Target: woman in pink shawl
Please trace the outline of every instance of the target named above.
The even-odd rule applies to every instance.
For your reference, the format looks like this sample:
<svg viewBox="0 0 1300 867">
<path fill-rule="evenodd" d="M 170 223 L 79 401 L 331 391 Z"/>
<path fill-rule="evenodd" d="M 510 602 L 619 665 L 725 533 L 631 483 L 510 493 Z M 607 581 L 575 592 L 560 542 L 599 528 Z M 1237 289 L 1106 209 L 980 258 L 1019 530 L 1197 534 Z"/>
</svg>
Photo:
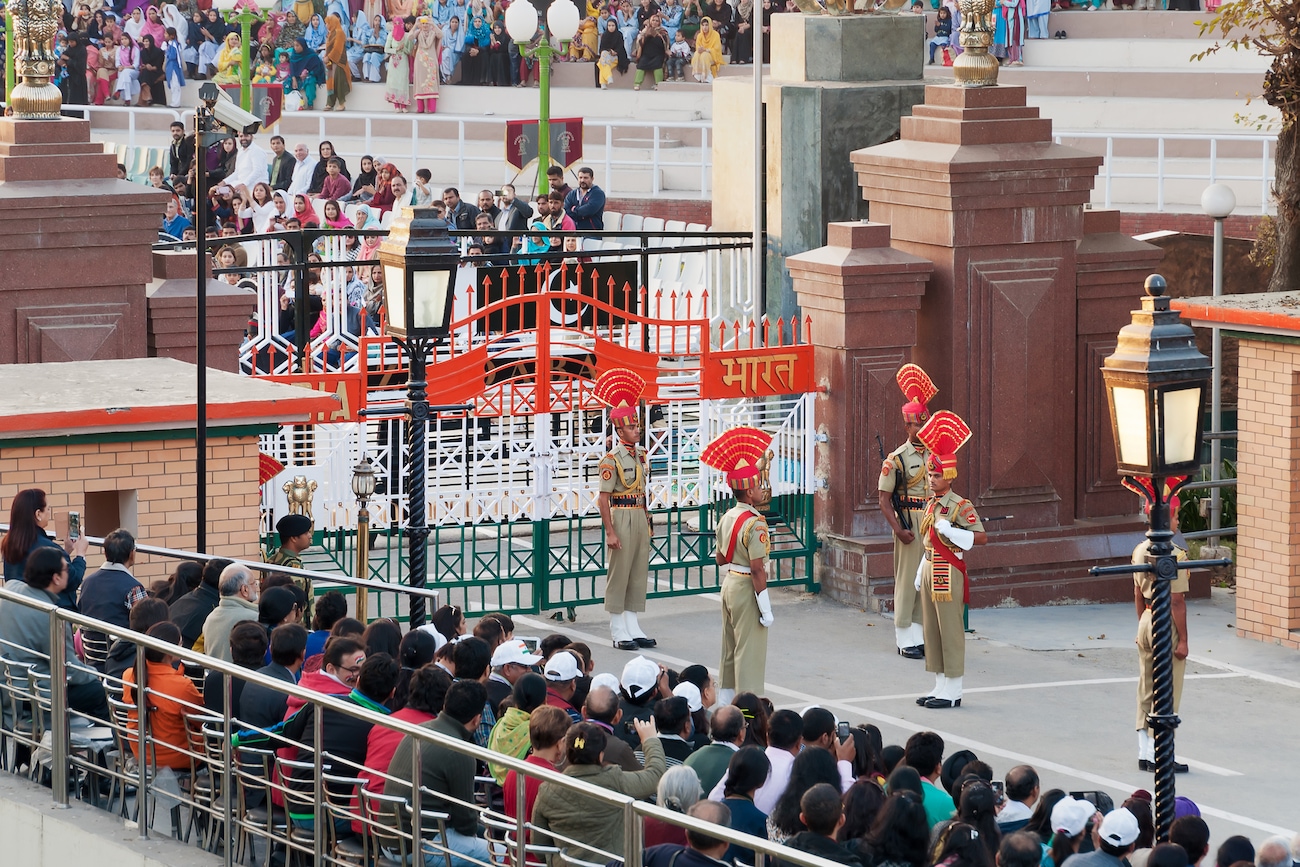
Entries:
<svg viewBox="0 0 1300 867">
<path fill-rule="evenodd" d="M 324 208 L 324 222 L 327 227 L 337 229 L 347 229 L 354 228 L 351 220 L 344 214 L 338 200 L 331 199 L 326 202 Z"/>
<path fill-rule="evenodd" d="M 439 92 L 439 83 L 440 55 L 443 35 L 440 27 L 428 16 L 420 16 L 415 27 L 414 69 L 412 80 L 413 95 L 418 113 L 435 113 Z"/>
<path fill-rule="evenodd" d="M 387 100 L 399 112 L 406 112 L 410 104 L 410 71 L 414 40 L 412 34 L 408 34 L 405 29 L 405 23 L 401 17 L 395 16 L 392 19 L 392 29 L 386 41 L 385 50 L 388 72 L 385 94 Z"/>
<path fill-rule="evenodd" d="M 156 7 L 150 5 L 145 14 L 147 19 L 141 29 L 141 35 L 150 35 L 154 37 L 154 45 L 161 47 L 166 41 L 165 26 Z"/>
</svg>

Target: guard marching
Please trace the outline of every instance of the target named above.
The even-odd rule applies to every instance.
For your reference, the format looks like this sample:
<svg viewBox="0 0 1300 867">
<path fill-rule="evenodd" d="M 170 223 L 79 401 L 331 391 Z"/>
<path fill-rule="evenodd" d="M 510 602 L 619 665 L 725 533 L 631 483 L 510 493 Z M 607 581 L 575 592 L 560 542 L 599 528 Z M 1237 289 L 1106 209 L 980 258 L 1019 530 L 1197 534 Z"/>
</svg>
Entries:
<svg viewBox="0 0 1300 867">
<path fill-rule="evenodd" d="M 725 432 L 710 443 L 701 453 L 701 462 L 724 473 L 738 503 L 723 516 L 717 527 L 715 560 L 724 571 L 721 589 L 722 605 L 722 643 L 719 702 L 729 702 L 736 692 L 764 693 L 768 630 L 774 619 L 767 588 L 766 563 L 771 547 L 770 530 L 760 510 L 770 499 L 768 472 L 772 455 L 770 449 L 771 435 L 752 427 L 738 427 Z"/>
<path fill-rule="evenodd" d="M 917 436 L 921 427 L 929 418 L 927 404 L 938 392 L 930 378 L 918 365 L 908 363 L 899 368 L 896 380 L 907 402 L 902 407 L 903 423 L 907 439 L 884 459 L 878 484 L 879 506 L 894 535 L 894 611 L 896 642 L 899 655 L 917 660 L 924 657 L 924 638 L 921 609 L 913 582 L 925 548 L 918 531 L 929 493 L 926 464 L 928 453 Z"/>
<path fill-rule="evenodd" d="M 594 387 L 594 396 L 609 409 L 609 417 L 617 435 L 617 443 L 598 465 L 600 477 L 599 510 L 605 531 L 608 550 L 605 609 L 609 614 L 613 647 L 625 650 L 653 647 L 658 643 L 644 634 L 636 615 L 645 610 L 650 552 L 650 515 L 647 502 L 648 459 L 646 449 L 641 444 L 641 426 L 638 414 L 638 403 L 645 389 L 645 381 L 633 371 L 619 368 L 607 371 L 598 378 Z"/>
<path fill-rule="evenodd" d="M 917 699 L 917 704 L 929 708 L 953 708 L 961 705 L 965 655 L 963 609 L 969 598 L 969 580 L 963 554 L 976 544 L 986 544 L 987 536 L 973 504 L 951 490 L 951 481 L 957 477 L 956 453 L 971 437 L 971 430 L 954 412 L 942 410 L 935 413 L 918 432 L 918 437 L 930 452 L 927 463 L 931 495 L 919 526 L 925 552 L 915 577 L 915 588 L 921 592 L 926 668 L 937 677 L 930 693 Z"/>
</svg>

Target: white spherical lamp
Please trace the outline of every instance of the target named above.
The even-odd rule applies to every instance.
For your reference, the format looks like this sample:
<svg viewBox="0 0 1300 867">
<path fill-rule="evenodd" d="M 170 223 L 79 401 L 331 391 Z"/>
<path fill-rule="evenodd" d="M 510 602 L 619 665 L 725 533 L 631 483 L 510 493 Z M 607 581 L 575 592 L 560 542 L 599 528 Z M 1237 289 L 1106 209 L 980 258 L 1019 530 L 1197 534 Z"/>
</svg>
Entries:
<svg viewBox="0 0 1300 867">
<path fill-rule="evenodd" d="M 552 36 L 564 42 L 571 41 L 577 31 L 580 21 L 578 9 L 570 0 L 555 0 L 548 9 L 547 16 L 548 28 Z"/>
<path fill-rule="evenodd" d="M 1224 219 L 1232 214 L 1236 206 L 1236 195 L 1228 185 L 1217 183 L 1209 186 L 1204 190 L 1201 199 L 1201 206 L 1205 214 L 1215 219 Z"/>
<path fill-rule="evenodd" d="M 519 43 L 528 42 L 535 36 L 539 21 L 538 14 L 534 6 L 527 0 L 517 0 L 508 7 L 505 16 L 505 23 L 507 31 L 513 41 Z"/>
</svg>

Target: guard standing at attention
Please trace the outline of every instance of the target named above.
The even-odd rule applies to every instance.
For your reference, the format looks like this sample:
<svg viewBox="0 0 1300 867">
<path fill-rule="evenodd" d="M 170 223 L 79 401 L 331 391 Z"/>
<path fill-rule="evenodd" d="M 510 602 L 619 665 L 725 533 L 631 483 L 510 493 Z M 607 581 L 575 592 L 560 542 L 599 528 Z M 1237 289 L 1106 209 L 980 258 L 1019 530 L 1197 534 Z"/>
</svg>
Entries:
<svg viewBox="0 0 1300 867">
<path fill-rule="evenodd" d="M 770 501 L 769 469 L 772 457 L 770 434 L 752 427 L 735 427 L 716 438 L 700 453 L 701 462 L 724 473 L 738 503 L 721 518 L 717 528 L 715 561 L 724 571 L 721 588 L 722 640 L 718 702 L 728 704 L 738 691 L 764 694 L 768 631 L 774 620 L 767 587 L 766 563 L 771 549 L 770 530 L 760 509 Z"/>
<path fill-rule="evenodd" d="M 265 558 L 265 563 L 297 569 L 304 569 L 301 553 L 311 546 L 313 537 L 313 525 L 311 519 L 301 514 L 288 514 L 279 519 L 276 528 L 282 544 Z M 292 575 L 295 584 L 306 595 L 307 605 L 302 617 L 309 622 L 313 606 L 312 584 L 308 578 Z"/>
<path fill-rule="evenodd" d="M 1151 603 L 1154 597 L 1156 577 L 1154 572 L 1134 572 L 1134 600 L 1139 621 L 1136 642 L 1139 653 L 1139 675 L 1137 699 L 1138 768 L 1143 771 L 1156 771 L 1154 733 L 1148 726 L 1148 716 L 1152 711 L 1154 695 L 1154 659 Z M 1173 710 L 1176 715 L 1180 705 L 1187 657 L 1189 652 L 1187 614 L 1185 594 L 1190 590 L 1187 570 L 1180 569 L 1170 582 L 1170 607 L 1174 629 L 1173 676 Z M 1177 494 L 1170 495 L 1168 490 L 1184 481 L 1186 477 L 1174 477 L 1167 481 L 1164 499 L 1169 502 L 1170 528 L 1175 534 L 1173 541 L 1175 559 L 1187 559 L 1186 541 L 1178 531 L 1178 513 L 1180 502 Z M 1150 477 L 1124 479 L 1124 486 L 1143 495 L 1148 513 L 1155 498 Z M 1149 541 L 1145 539 L 1134 548 L 1131 561 L 1135 566 L 1148 562 Z M 1174 760 L 1174 773 L 1187 773 L 1188 765 Z"/>
<path fill-rule="evenodd" d="M 915 588 L 921 592 L 926 668 L 937 676 L 931 693 L 917 699 L 917 704 L 929 708 L 953 708 L 961 705 L 965 655 L 964 606 L 969 602 L 969 579 L 963 554 L 976 544 L 986 544 L 987 536 L 973 504 L 951 490 L 951 481 L 957 477 L 956 453 L 971 437 L 971 430 L 958 415 L 941 409 L 919 430 L 918 437 L 930 452 L 927 462 L 931 495 L 919 526 L 925 551 L 915 578 Z"/>
<path fill-rule="evenodd" d="M 638 415 L 638 404 L 645 389 L 646 382 L 633 371 L 616 367 L 603 373 L 594 384 L 594 396 L 609 409 L 609 417 L 617 436 L 617 442 L 600 462 L 599 510 L 605 532 L 608 552 L 605 609 L 610 615 L 610 625 L 613 647 L 624 650 L 653 647 L 658 643 L 644 634 L 636 615 L 645 610 L 649 567 L 651 518 L 647 502 L 648 459 L 646 449 L 641 444 L 641 425 Z"/>
<path fill-rule="evenodd" d="M 893 531 L 894 579 L 894 620 L 898 653 L 906 658 L 919 659 L 924 657 L 924 638 L 921 609 L 914 585 L 916 573 L 925 549 L 919 534 L 919 527 L 929 494 L 926 461 L 929 454 L 917 436 L 921 427 L 929 418 L 928 403 L 938 392 L 930 378 L 919 366 L 909 363 L 899 369 L 896 380 L 907 402 L 902 407 L 903 424 L 906 434 L 906 441 L 884 459 L 878 483 L 879 508 Z"/>
</svg>

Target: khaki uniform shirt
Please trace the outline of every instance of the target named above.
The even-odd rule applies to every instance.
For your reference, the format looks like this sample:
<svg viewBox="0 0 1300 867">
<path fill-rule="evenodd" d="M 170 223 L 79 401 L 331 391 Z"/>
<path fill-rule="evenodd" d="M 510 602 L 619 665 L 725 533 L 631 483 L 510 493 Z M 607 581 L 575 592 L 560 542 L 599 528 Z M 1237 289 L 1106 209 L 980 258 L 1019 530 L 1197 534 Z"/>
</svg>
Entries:
<svg viewBox="0 0 1300 867">
<path fill-rule="evenodd" d="M 620 440 L 611 451 L 604 456 L 599 465 L 600 479 L 600 492 L 614 494 L 644 494 L 646 489 L 646 479 L 648 475 L 648 461 L 646 449 L 638 444 L 631 448 Z"/>
<path fill-rule="evenodd" d="M 765 519 L 754 507 L 747 504 L 737 504 L 722 517 L 716 532 L 717 550 L 725 556 L 730 546 L 738 520 L 745 522 L 742 526 L 729 562 L 734 565 L 749 568 L 754 561 L 766 559 L 769 555 L 771 546 L 769 529 Z"/>
</svg>

